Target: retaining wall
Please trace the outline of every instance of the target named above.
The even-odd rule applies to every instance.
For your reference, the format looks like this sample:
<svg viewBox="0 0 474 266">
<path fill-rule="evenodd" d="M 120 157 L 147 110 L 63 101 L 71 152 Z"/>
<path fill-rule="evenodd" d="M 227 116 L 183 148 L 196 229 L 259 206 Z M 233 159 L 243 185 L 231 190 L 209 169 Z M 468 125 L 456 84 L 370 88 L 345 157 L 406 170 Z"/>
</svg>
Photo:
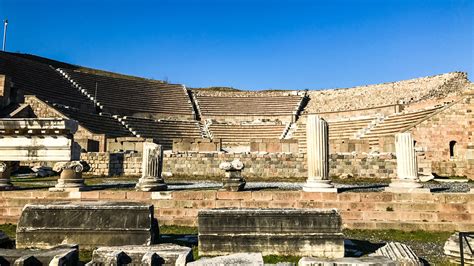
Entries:
<svg viewBox="0 0 474 266">
<path fill-rule="evenodd" d="M 197 226 L 197 213 L 201 209 L 221 207 L 252 208 L 336 208 L 340 210 L 344 228 L 365 229 L 396 229 L 408 231 L 415 230 L 446 231 L 474 231 L 474 193 L 396 193 L 382 192 L 360 193 L 347 192 L 341 193 L 320 193 L 296 191 L 258 191 L 228 192 L 212 190 L 199 191 L 191 190 L 160 192 L 141 192 L 126 190 L 106 190 L 82 192 L 52 192 L 35 190 L 36 191 L 8 191 L 0 192 L 0 223 L 17 223 L 24 205 L 30 203 L 44 203 L 66 201 L 136 201 L 154 205 L 156 217 L 161 225 Z"/>
</svg>

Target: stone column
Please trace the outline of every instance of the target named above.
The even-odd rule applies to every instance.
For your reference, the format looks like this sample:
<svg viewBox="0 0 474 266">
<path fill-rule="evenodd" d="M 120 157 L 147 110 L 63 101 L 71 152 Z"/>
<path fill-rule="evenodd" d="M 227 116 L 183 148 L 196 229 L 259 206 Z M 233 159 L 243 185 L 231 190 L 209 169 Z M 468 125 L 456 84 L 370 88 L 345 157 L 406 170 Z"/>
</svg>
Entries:
<svg viewBox="0 0 474 266">
<path fill-rule="evenodd" d="M 60 173 L 60 179 L 59 177 L 58 182 L 54 187 L 49 189 L 49 191 L 54 192 L 66 192 L 83 191 L 87 189 L 84 183 L 84 179 L 82 177 L 82 173 L 85 167 L 78 161 L 72 161 L 70 162 L 60 162 L 55 164 L 53 170 Z"/>
<path fill-rule="evenodd" d="M 11 182 L 10 177 L 10 171 L 11 173 L 10 164 L 7 162 L 0 162 L 0 191 L 5 190 L 11 190 L 14 188 Z"/>
<path fill-rule="evenodd" d="M 328 124 L 325 120 L 316 115 L 308 115 L 306 128 L 307 140 L 307 153 L 308 175 L 307 181 L 303 187 L 303 191 L 312 192 L 337 192 L 337 190 L 331 183 L 329 179 L 329 147 Z"/>
<path fill-rule="evenodd" d="M 429 189 L 422 189 L 423 185 L 419 183 L 417 159 L 415 150 L 414 143 L 411 133 L 397 133 L 395 136 L 395 147 L 397 159 L 397 179 L 392 179 L 391 184 L 384 190 L 391 192 L 409 192 L 413 191 L 420 192 L 429 192 Z"/>
<path fill-rule="evenodd" d="M 154 143 L 148 142 L 144 142 L 143 145 L 142 171 L 142 177 L 138 181 L 136 188 L 137 190 L 146 191 L 161 191 L 167 189 L 167 185 L 166 185 L 162 176 L 163 151 L 162 146 Z"/>
</svg>

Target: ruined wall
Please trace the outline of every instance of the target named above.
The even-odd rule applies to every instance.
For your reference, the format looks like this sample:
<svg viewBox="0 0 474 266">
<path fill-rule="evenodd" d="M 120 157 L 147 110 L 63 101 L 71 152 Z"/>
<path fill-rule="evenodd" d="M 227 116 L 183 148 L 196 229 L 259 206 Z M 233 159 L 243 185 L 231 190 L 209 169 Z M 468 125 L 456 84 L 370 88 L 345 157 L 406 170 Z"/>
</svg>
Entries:
<svg viewBox="0 0 474 266">
<path fill-rule="evenodd" d="M 321 193 L 297 191 L 274 191 L 268 190 L 258 191 L 231 192 L 211 190 L 192 190 L 157 192 L 142 192 L 130 190 L 100 190 L 84 192 L 56 192 L 25 190 L 21 191 L 8 191 L 0 192 L 0 223 L 17 223 L 24 205 L 30 203 L 42 204 L 55 202 L 74 201 L 133 201 L 153 205 L 155 209 L 155 214 L 160 225 L 170 225 L 197 226 L 197 216 L 200 209 L 231 207 L 238 208 L 336 208 L 340 210 L 344 228 L 361 229 L 376 229 L 380 230 L 395 229 L 407 231 L 419 230 L 438 231 L 474 231 L 474 193 L 395 193 L 383 192 L 361 193 L 348 192 L 340 193 Z"/>
<path fill-rule="evenodd" d="M 176 176 L 205 178 L 207 177 L 222 178 L 224 174 L 218 165 L 224 161 L 231 161 L 239 158 L 246 166 L 242 173 L 249 181 L 292 180 L 305 181 L 307 177 L 307 160 L 305 154 L 280 153 L 238 153 L 234 154 L 218 153 L 178 152 L 170 153 L 165 151 L 164 156 L 163 171 L 171 173 Z M 371 155 L 365 153 L 357 154 L 346 153 L 348 154 L 330 154 L 330 176 L 345 176 L 373 178 L 396 178 L 396 157 L 391 153 Z M 81 154 L 81 160 L 88 162 L 91 167 L 89 174 L 110 176 L 117 175 L 141 175 L 141 153 L 125 153 L 93 152 Z M 420 171 L 427 171 L 420 166 Z"/>
<path fill-rule="evenodd" d="M 74 138 L 75 144 L 79 145 L 79 150 L 83 149 L 87 151 L 97 151 L 102 152 L 106 150 L 106 138 L 104 134 L 94 134 L 83 127 L 79 125 L 78 131 L 74 134 Z M 40 118 L 66 118 L 66 116 L 52 107 L 35 96 L 29 95 L 25 95 L 25 103 L 30 105 L 35 115 Z"/>
<path fill-rule="evenodd" d="M 11 93 L 10 89 L 11 89 L 10 85 L 11 85 L 9 76 L 4 75 L 0 75 L 0 110 L 10 104 L 10 93 Z"/>
<path fill-rule="evenodd" d="M 142 155 L 137 153 L 120 153 L 98 152 L 91 152 L 87 153 L 81 153 L 80 159 L 88 163 L 90 170 L 86 174 L 92 175 L 103 176 L 119 176 L 124 175 L 133 176 L 137 176 L 141 174 L 141 169 Z"/>
<path fill-rule="evenodd" d="M 421 148 L 426 151 L 426 157 L 432 161 L 432 168 L 434 172 L 440 175 L 453 176 L 466 176 L 474 180 L 474 94 L 466 97 L 455 103 L 450 107 L 438 113 L 417 125 L 413 129 L 409 130 L 413 135 L 416 142 L 416 147 Z M 450 142 L 454 141 L 453 156 L 450 153 Z"/>
</svg>

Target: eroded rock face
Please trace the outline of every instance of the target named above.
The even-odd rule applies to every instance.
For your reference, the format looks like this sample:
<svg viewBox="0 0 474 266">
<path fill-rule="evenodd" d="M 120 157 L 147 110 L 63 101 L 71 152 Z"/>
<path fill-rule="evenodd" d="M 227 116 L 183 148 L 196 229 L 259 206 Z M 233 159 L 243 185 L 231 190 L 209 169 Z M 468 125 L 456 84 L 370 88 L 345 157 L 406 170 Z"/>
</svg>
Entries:
<svg viewBox="0 0 474 266">
<path fill-rule="evenodd" d="M 339 258 L 344 256 L 344 248 L 341 218 L 337 210 L 333 209 L 234 209 L 225 208 L 217 209 L 201 210 L 198 215 L 199 235 L 199 253 L 203 256 L 216 256 L 242 252 L 260 252 L 264 255 L 276 254 L 281 255 L 307 256 Z"/>
<path fill-rule="evenodd" d="M 76 203 L 60 203 L 45 205 L 27 204 L 23 210 L 17 228 L 17 248 L 26 248 L 30 247 L 43 248 L 50 248 L 62 244 L 77 244 L 82 248 L 90 249 L 100 246 L 118 246 L 131 244 L 142 245 L 154 243 L 158 236 L 158 224 L 154 217 L 153 206 L 129 202 L 78 202 Z"/>
<path fill-rule="evenodd" d="M 254 266 L 259 266 L 264 264 L 263 258 L 261 253 L 237 253 L 233 254 L 211 258 L 203 258 L 194 262 L 189 263 L 186 265 L 193 266 L 210 266 L 231 265 Z"/>
</svg>

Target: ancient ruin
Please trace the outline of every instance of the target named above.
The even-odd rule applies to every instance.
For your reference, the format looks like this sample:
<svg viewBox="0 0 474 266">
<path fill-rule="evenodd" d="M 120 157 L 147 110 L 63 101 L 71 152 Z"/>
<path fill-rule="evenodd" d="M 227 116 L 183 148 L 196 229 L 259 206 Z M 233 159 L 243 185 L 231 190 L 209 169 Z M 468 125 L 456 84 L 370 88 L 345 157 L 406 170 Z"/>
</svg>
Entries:
<svg viewBox="0 0 474 266">
<path fill-rule="evenodd" d="M 251 252 L 249 260 L 260 261 L 261 255 L 301 255 L 300 264 L 393 263 L 386 251 L 372 257 L 344 257 L 343 229 L 425 231 L 474 231 L 472 181 L 474 177 L 474 86 L 462 71 L 400 81 L 341 89 L 276 91 L 246 91 L 222 88 L 191 88 L 183 85 L 108 72 L 70 64 L 32 55 L 1 51 L 0 56 L 0 203 L 0 224 L 17 224 L 16 242 L 20 258 L 9 259 L 9 263 L 36 263 L 36 255 L 22 252 L 24 247 L 55 248 L 61 243 L 78 244 L 80 249 L 97 249 L 91 263 L 134 263 L 138 260 L 147 265 L 163 259 L 173 261 L 179 252 L 182 264 L 189 262 L 189 248 L 176 248 L 170 258 L 154 244 L 159 239 L 155 217 L 161 225 L 199 227 L 199 256 L 222 255 L 231 257 L 210 259 L 206 262 L 246 259 L 228 254 L 235 252 Z M 455 245 L 452 240 L 446 247 L 447 254 L 457 260 Z M 30 171 L 44 166 L 48 173 L 35 174 Z M 193 237 L 179 237 L 180 245 Z"/>
<path fill-rule="evenodd" d="M 166 190 L 167 187 L 162 176 L 163 152 L 162 146 L 154 143 L 143 142 L 143 147 L 142 172 L 142 177 L 138 181 L 136 188 L 142 191 L 153 191 Z"/>
<path fill-rule="evenodd" d="M 328 123 L 319 117 L 320 116 L 311 115 L 307 119 L 307 147 L 308 169 L 308 178 L 306 183 L 303 187 L 303 191 L 314 192 L 337 192 L 337 189 L 332 185 L 329 179 L 329 153 L 328 130 Z"/>
<path fill-rule="evenodd" d="M 245 209 L 224 208 L 220 209 L 201 210 L 198 215 L 199 241 L 199 253 L 205 256 L 215 256 L 243 252 L 260 252 L 264 255 L 268 254 L 340 258 L 344 256 L 344 250 L 341 218 L 337 210 L 325 209 Z"/>
<path fill-rule="evenodd" d="M 244 165 L 241 161 L 236 159 L 231 162 L 224 162 L 219 165 L 219 168 L 225 171 L 225 177 L 223 180 L 223 189 L 229 191 L 240 191 L 244 189 L 246 183 L 245 180 L 242 175 L 242 170 L 244 169 Z"/>
<path fill-rule="evenodd" d="M 49 205 L 31 204 L 25 206 L 18 221 L 16 244 L 16 248 L 52 248 L 62 244 L 77 244 L 83 248 L 90 249 L 99 246 L 148 245 L 155 243 L 158 236 L 158 225 L 154 215 L 154 210 L 152 206 L 129 202 L 87 202 L 65 203 L 47 204 Z"/>
</svg>

